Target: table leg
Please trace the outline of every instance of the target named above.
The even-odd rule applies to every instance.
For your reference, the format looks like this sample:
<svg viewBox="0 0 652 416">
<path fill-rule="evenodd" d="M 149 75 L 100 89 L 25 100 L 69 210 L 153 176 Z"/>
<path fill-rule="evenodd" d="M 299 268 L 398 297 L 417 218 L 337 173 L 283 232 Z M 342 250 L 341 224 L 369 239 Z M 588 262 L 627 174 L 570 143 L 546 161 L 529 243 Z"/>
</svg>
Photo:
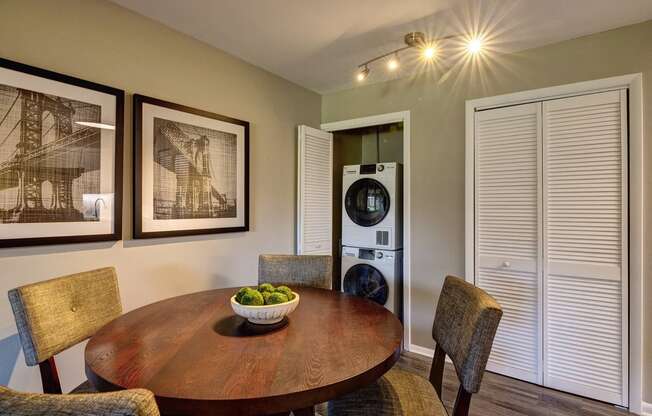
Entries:
<svg viewBox="0 0 652 416">
<path fill-rule="evenodd" d="M 314 416 L 315 414 L 315 408 L 316 407 L 312 406 L 306 408 L 294 410 L 292 412 L 294 416 Z"/>
</svg>

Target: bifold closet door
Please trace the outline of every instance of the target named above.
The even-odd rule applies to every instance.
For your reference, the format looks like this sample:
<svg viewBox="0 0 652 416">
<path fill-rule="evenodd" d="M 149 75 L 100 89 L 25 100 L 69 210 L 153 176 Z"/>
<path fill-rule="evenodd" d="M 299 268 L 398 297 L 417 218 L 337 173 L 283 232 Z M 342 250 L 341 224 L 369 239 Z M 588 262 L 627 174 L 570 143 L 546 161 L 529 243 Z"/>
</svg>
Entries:
<svg viewBox="0 0 652 416">
<path fill-rule="evenodd" d="M 541 368 L 541 268 L 539 260 L 541 256 L 540 183 L 541 103 L 534 103 L 475 112 L 475 283 L 496 298 L 503 308 L 504 313 L 495 338 L 488 366 L 488 370 L 536 383 L 542 383 Z"/>
<path fill-rule="evenodd" d="M 543 154 L 544 328 L 544 385 L 550 387 L 620 405 L 627 405 L 628 332 L 627 315 L 628 252 L 627 247 L 627 120 L 626 91 L 614 91 L 548 101 L 543 104 Z"/>
<path fill-rule="evenodd" d="M 297 203 L 297 254 L 332 254 L 332 210 L 333 198 L 332 163 L 333 157 L 333 134 L 306 126 L 301 124 L 298 128 L 298 180 Z"/>
</svg>

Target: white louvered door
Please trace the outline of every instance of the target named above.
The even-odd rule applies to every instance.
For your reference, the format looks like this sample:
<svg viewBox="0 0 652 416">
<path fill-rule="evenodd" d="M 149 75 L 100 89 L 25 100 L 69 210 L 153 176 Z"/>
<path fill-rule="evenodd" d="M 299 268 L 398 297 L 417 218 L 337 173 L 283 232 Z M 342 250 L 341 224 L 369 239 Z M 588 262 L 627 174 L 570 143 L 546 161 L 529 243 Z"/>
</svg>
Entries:
<svg viewBox="0 0 652 416">
<path fill-rule="evenodd" d="M 541 188 L 540 180 L 541 104 L 535 103 L 476 112 L 475 138 L 475 283 L 495 297 L 503 308 L 504 313 L 495 338 L 488 366 L 488 370 L 536 383 L 541 383 L 541 316 L 540 213 L 539 204 Z"/>
<path fill-rule="evenodd" d="M 620 405 L 627 406 L 628 291 L 627 158 L 627 122 L 626 91 L 622 90 L 548 101 L 543 104 L 543 133 L 544 153 L 543 162 L 544 320 L 544 385 L 550 387 Z"/>
<path fill-rule="evenodd" d="M 297 254 L 332 254 L 332 185 L 333 134 L 301 125 L 298 129 L 298 176 L 297 207 Z"/>
</svg>

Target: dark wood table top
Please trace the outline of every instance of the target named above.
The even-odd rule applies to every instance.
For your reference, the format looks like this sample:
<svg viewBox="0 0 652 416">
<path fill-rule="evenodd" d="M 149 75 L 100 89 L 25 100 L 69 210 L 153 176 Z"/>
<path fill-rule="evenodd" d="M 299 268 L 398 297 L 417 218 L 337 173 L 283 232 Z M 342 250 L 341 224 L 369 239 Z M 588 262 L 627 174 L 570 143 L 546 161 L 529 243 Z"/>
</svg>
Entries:
<svg viewBox="0 0 652 416">
<path fill-rule="evenodd" d="M 131 311 L 103 327 L 88 343 L 85 351 L 86 373 L 90 381 L 100 390 L 146 388 L 153 391 L 163 414 L 232 414 L 247 415 L 279 413 L 309 407 L 349 392 L 374 381 L 391 368 L 399 358 L 403 328 L 398 319 L 383 307 L 364 299 L 328 290 L 308 288 L 295 289 L 301 296 L 300 304 L 290 316 L 288 325 L 272 332 L 255 335 L 246 330 L 245 320 L 235 315 L 229 302 L 237 287 L 202 292 L 171 298 Z"/>
</svg>

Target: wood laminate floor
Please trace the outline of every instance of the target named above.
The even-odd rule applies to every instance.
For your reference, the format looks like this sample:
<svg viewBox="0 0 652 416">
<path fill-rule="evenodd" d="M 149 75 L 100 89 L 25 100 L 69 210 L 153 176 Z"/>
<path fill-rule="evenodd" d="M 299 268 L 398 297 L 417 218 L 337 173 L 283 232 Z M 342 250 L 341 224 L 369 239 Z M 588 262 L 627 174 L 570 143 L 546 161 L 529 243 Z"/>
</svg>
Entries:
<svg viewBox="0 0 652 416">
<path fill-rule="evenodd" d="M 519 415 L 538 416 L 621 416 L 633 414 L 611 405 L 538 386 L 496 374 L 487 372 L 483 378 L 482 385 L 479 393 L 474 395 L 471 402 L 470 416 L 515 416 Z M 429 373 L 431 360 L 420 355 L 406 352 L 402 356 L 397 365 L 402 369 L 416 373 L 427 378 Z M 447 363 L 444 379 L 443 401 L 450 414 L 459 384 L 453 366 Z"/>
</svg>

